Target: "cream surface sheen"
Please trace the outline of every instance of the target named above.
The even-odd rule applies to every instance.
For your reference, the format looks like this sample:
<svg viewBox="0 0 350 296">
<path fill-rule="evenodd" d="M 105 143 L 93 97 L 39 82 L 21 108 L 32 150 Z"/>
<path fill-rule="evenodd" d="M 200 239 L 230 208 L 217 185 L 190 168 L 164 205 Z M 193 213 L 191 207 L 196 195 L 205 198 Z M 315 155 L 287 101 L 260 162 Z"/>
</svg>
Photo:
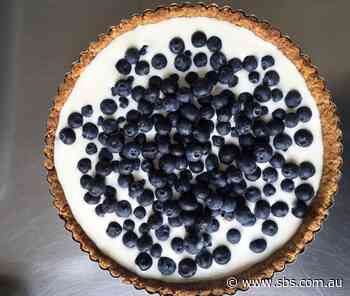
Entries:
<svg viewBox="0 0 350 296">
<path fill-rule="evenodd" d="M 111 97 L 111 88 L 121 76 L 115 68 L 116 62 L 123 57 L 127 48 L 148 45 L 148 52 L 143 58 L 150 62 L 154 54 L 161 53 L 166 55 L 169 64 L 162 70 L 156 70 L 152 68 L 148 76 L 137 76 L 132 69 L 135 80 L 133 86 L 141 85 L 146 87 L 148 79 L 153 75 L 165 77 L 172 73 L 178 73 L 182 79 L 184 74 L 175 69 L 173 63 L 175 56 L 168 48 L 169 40 L 177 36 L 183 39 L 187 49 L 191 50 L 193 54 L 202 51 L 211 56 L 207 48 L 194 48 L 191 43 L 191 35 L 198 30 L 205 32 L 208 37 L 214 35 L 220 37 L 223 43 L 222 51 L 229 59 L 235 57 L 242 59 L 248 55 L 255 55 L 259 60 L 258 72 L 262 73 L 260 61 L 264 55 L 273 55 L 276 64 L 269 69 L 275 69 L 280 75 L 280 82 L 278 86 L 285 94 L 292 89 L 297 89 L 303 97 L 301 105 L 311 108 L 313 116 L 309 123 L 298 123 L 296 128 L 287 128 L 285 132 L 293 137 L 295 129 L 306 128 L 312 132 L 314 139 L 313 144 L 306 148 L 299 147 L 294 144 L 283 154 L 287 160 L 294 161 L 299 164 L 303 161 L 311 161 L 316 169 L 316 174 L 307 181 L 317 192 L 322 174 L 323 154 L 323 146 L 319 113 L 314 100 L 302 76 L 290 60 L 272 44 L 264 41 L 248 30 L 223 21 L 202 17 L 186 18 L 182 17 L 163 21 L 159 23 L 142 26 L 115 39 L 104 49 L 97 56 L 83 71 L 61 112 L 57 130 L 54 155 L 55 166 L 68 203 L 75 218 L 85 232 L 101 251 L 128 269 L 143 277 L 150 278 L 160 278 L 165 281 L 194 281 L 218 278 L 239 272 L 267 258 L 290 239 L 303 221 L 294 217 L 290 210 L 286 218 L 269 217 L 278 224 L 278 233 L 272 237 L 266 236 L 261 232 L 262 220 L 258 220 L 254 226 L 242 227 L 236 220 L 229 222 L 219 217 L 220 227 L 219 231 L 212 234 L 213 244 L 211 251 L 217 246 L 223 244 L 231 249 L 231 259 L 226 265 L 218 265 L 215 261 L 210 269 L 197 268 L 196 275 L 189 279 L 183 279 L 177 271 L 170 276 L 164 276 L 158 271 L 157 264 L 158 259 L 153 258 L 153 266 L 143 273 L 134 262 L 138 252 L 136 248 L 130 249 L 123 245 L 121 235 L 113 239 L 106 235 L 106 228 L 111 221 L 117 221 L 122 225 L 124 219 L 108 213 L 102 218 L 95 214 L 94 207 L 85 203 L 83 199 L 85 191 L 80 185 L 81 174 L 77 168 L 77 163 L 81 158 L 86 157 L 85 148 L 90 141 L 81 137 L 81 128 L 75 130 L 77 138 L 73 145 L 65 145 L 59 140 L 58 132 L 66 126 L 69 114 L 75 111 L 80 112 L 81 107 L 90 103 L 94 110 L 93 116 L 83 120 L 96 123 L 98 116 L 102 115 L 99 106 L 103 99 Z M 182 258 L 192 256 L 186 253 L 177 254 L 170 247 L 171 238 L 184 235 L 184 227 L 171 228 L 170 238 L 164 242 L 159 242 L 163 249 L 162 256 L 173 258 L 177 264 Z M 281 191 L 279 183 L 282 179 L 281 174 L 275 186 L 278 192 L 267 199 L 271 204 L 279 200 L 285 201 L 291 209 L 295 200 L 295 194 Z M 248 74 L 244 69 L 237 73 L 240 82 L 231 90 L 236 94 L 247 91 L 252 93 L 256 85 L 248 81 Z M 114 186 L 117 190 L 117 200 L 128 199 L 134 209 L 138 202 L 128 197 L 128 191 L 117 186 L 117 174 L 113 173 L 106 178 L 106 183 Z M 252 240 L 263 237 L 267 240 L 267 248 L 262 254 L 255 254 L 249 248 L 249 244 Z M 241 231 L 242 237 L 240 243 L 233 245 L 226 241 L 226 232 L 231 228 L 236 228 Z M 118 108 L 113 117 L 125 115 L 128 110 L 138 108 L 132 98 L 127 109 Z M 283 99 L 278 104 L 271 101 L 264 103 L 269 109 L 270 113 L 279 107 L 286 109 Z M 145 222 L 151 210 L 148 206 L 146 218 L 139 220 L 134 217 L 136 233 L 140 223 Z M 146 179 L 146 187 L 151 188 L 146 174 L 138 170 L 138 176 Z M 205 73 L 210 67 L 197 69 L 193 64 L 190 70 Z M 263 182 L 261 178 L 256 182 L 246 182 L 250 185 L 254 184 L 262 189 Z M 88 157 L 92 160 L 93 168 L 96 163 L 97 154 Z M 228 136 L 226 142 L 238 142 Z M 299 185 L 301 179 L 296 179 L 295 186 Z M 253 203 L 247 205 L 253 210 Z M 100 144 L 95 140 L 96 145 L 100 148 Z M 146 136 L 152 136 L 153 130 Z M 261 169 L 268 165 L 259 165 Z M 152 230 L 151 235 L 157 241 Z M 221 90 L 218 86 L 215 91 Z"/>
</svg>

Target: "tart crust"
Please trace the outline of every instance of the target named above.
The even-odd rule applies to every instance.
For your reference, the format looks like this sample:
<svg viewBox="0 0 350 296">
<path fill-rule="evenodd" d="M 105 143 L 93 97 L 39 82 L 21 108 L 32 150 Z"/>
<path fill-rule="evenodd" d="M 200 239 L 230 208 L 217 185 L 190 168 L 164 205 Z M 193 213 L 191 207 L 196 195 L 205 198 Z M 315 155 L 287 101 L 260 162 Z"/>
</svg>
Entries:
<svg viewBox="0 0 350 296">
<path fill-rule="evenodd" d="M 275 272 L 281 271 L 285 268 L 286 264 L 294 261 L 299 253 L 303 251 L 307 244 L 314 239 L 316 233 L 320 228 L 328 213 L 328 209 L 332 205 L 341 173 L 342 159 L 342 135 L 339 125 L 339 119 L 336 113 L 336 108 L 322 78 L 308 56 L 302 53 L 301 49 L 286 36 L 282 35 L 280 31 L 272 27 L 268 22 L 259 20 L 254 16 L 248 16 L 242 11 L 233 10 L 229 7 L 220 7 L 216 5 L 188 4 L 175 4 L 146 11 L 141 15 L 134 15 L 128 20 L 122 20 L 119 25 L 111 27 L 108 32 L 99 36 L 97 41 L 91 43 L 87 49 L 81 53 L 78 61 L 73 64 L 70 72 L 66 74 L 63 82 L 60 86 L 49 114 L 44 152 L 45 158 L 44 165 L 47 171 L 47 178 L 54 205 L 57 209 L 61 218 L 65 221 L 65 228 L 71 232 L 74 240 L 80 243 L 81 250 L 87 252 L 91 260 L 97 262 L 102 269 L 108 270 L 113 277 L 120 278 L 124 283 L 131 284 L 138 289 L 144 289 L 150 293 L 158 293 L 162 295 L 212 295 L 233 294 L 238 290 L 245 290 L 249 288 L 243 284 L 242 279 L 256 279 L 271 278 Z M 73 216 L 71 212 L 58 178 L 54 163 L 54 148 L 55 136 L 61 110 L 81 73 L 94 57 L 114 39 L 124 33 L 132 30 L 138 26 L 157 22 L 176 17 L 190 17 L 197 16 L 214 18 L 228 22 L 247 29 L 251 31 L 264 40 L 273 44 L 280 50 L 292 61 L 304 78 L 308 87 L 316 102 L 320 113 L 324 147 L 324 160 L 323 173 L 318 193 L 310 205 L 308 213 L 300 227 L 294 235 L 286 244 L 265 260 L 256 264 L 240 274 L 233 275 L 238 281 L 237 287 L 227 287 L 227 277 L 219 279 L 186 283 L 176 282 L 165 282 L 160 280 L 143 278 L 128 270 L 102 253 L 84 232 Z"/>
</svg>

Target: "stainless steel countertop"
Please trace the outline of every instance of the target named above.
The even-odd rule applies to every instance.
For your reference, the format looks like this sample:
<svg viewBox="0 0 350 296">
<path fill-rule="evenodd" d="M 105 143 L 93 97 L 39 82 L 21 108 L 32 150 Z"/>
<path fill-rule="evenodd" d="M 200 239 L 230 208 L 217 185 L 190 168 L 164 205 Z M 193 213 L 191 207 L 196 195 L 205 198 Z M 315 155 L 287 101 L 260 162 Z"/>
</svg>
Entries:
<svg viewBox="0 0 350 296">
<path fill-rule="evenodd" d="M 0 181 L 0 296 L 46 296 L 147 295 L 142 291 L 138 291 L 114 279 L 106 272 L 99 269 L 87 256 L 72 239 L 52 206 L 42 162 L 43 139 L 50 100 L 55 94 L 58 86 L 81 50 L 100 33 L 105 31 L 108 27 L 133 14 L 172 1 L 120 0 L 43 0 L 21 1 L 1 0 L 0 5 L 0 32 L 1 36 L 0 57 L 1 61 L 0 84 L 1 102 L 0 115 Z M 349 16 L 350 2 L 343 0 L 275 1 L 239 0 L 233 1 L 216 1 L 221 5 L 225 4 L 246 10 L 270 21 L 275 26 L 288 33 L 311 56 L 314 63 L 319 66 L 320 72 L 327 80 L 327 84 L 332 93 L 342 119 L 343 129 L 349 128 L 350 118 L 350 35 Z M 290 265 L 276 278 L 342 278 L 345 286 L 337 289 L 315 288 L 253 288 L 242 295 L 333 295 L 338 296 L 350 294 L 350 222 L 349 153 L 346 148 L 350 143 L 350 133 L 344 132 L 344 173 L 335 206 L 330 210 L 329 217 L 315 240 L 298 259 L 296 263 Z"/>
</svg>

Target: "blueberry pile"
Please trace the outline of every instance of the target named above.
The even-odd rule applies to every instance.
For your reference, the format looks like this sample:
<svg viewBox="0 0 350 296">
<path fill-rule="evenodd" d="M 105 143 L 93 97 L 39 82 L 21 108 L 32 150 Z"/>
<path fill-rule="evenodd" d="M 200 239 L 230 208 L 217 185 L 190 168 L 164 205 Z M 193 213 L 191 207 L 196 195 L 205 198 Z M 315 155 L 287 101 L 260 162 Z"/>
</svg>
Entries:
<svg viewBox="0 0 350 296">
<path fill-rule="evenodd" d="M 116 64 L 116 69 L 122 76 L 111 89 L 111 97 L 101 101 L 100 110 L 102 114 L 95 123 L 90 118 L 95 110 L 89 105 L 82 107 L 81 111 L 71 113 L 68 118 L 68 125 L 59 132 L 59 139 L 68 146 L 75 142 L 78 133 L 88 142 L 85 149 L 87 155 L 77 163 L 77 169 L 82 173 L 80 184 L 86 191 L 83 201 L 94 206 L 97 216 L 116 215 L 124 219 L 122 225 L 117 222 L 111 222 L 106 230 L 107 235 L 112 238 L 120 237 L 125 246 L 139 250 L 135 263 L 143 272 L 150 268 L 155 260 L 161 275 L 170 275 L 177 271 L 183 277 L 193 277 L 198 268 L 209 269 L 214 262 L 223 266 L 231 260 L 231 250 L 225 245 L 213 245 L 212 238 L 220 228 L 220 220 L 236 221 L 245 227 L 253 226 L 258 219 L 263 219 L 261 237 L 251 241 L 249 246 L 252 252 L 261 254 L 267 247 L 266 237 L 275 235 L 279 230 L 274 218 L 286 216 L 290 211 L 295 217 L 304 218 L 309 203 L 315 194 L 313 187 L 306 180 L 315 175 L 315 168 L 311 162 L 296 163 L 285 159 L 283 153 L 293 145 L 303 148 L 312 145 L 313 134 L 307 129 L 297 129 L 292 138 L 284 131 L 311 120 L 312 114 L 310 108 L 301 105 L 303 96 L 296 90 L 290 90 L 286 95 L 277 87 L 280 81 L 279 73 L 272 69 L 275 63 L 274 57 L 268 55 L 261 58 L 250 55 L 241 60 L 235 57 L 229 58 L 221 51 L 222 41 L 216 36 L 207 37 L 204 32 L 196 31 L 191 38 L 191 42 L 198 52 L 186 50 L 184 41 L 178 36 L 169 41 L 169 50 L 174 55 L 171 61 L 163 53 L 157 53 L 149 61 L 144 58 L 148 47 L 129 48 Z M 134 85 L 134 75 L 147 76 L 152 69 L 160 70 L 166 68 L 172 62 L 178 71 L 165 77 L 153 76 L 148 79 L 148 87 Z M 284 200 L 270 204 L 268 199 L 276 193 L 278 185 L 284 192 L 293 192 L 296 198 L 292 210 Z M 243 71 L 255 87 L 253 92 L 235 93 L 235 87 L 239 82 L 238 71 Z M 168 241 L 176 253 L 186 255 L 178 262 L 162 255 L 162 242 Z M 106 184 L 106 177 L 115 173 L 115 184 L 128 190 L 129 198 L 118 199 L 115 187 Z M 237 229 L 232 227 L 226 234 L 228 244 L 239 244 L 242 233 Z M 285 102 L 286 110 L 279 108 L 271 113 L 265 102 Z M 138 108 L 128 110 L 125 116 L 114 116 L 119 108 L 127 108 L 133 99 Z M 171 237 L 171 230 L 177 227 L 184 227 L 185 237 Z M 203 67 L 211 68 L 203 76 L 189 69 Z M 246 182 L 262 179 L 264 183 L 262 190 Z M 150 186 L 146 186 L 146 180 L 137 176 L 139 170 L 147 173 Z M 93 168 L 90 157 L 96 155 L 98 160 Z M 138 206 L 133 208 L 128 199 L 136 199 Z M 199 49 L 207 46 L 210 56 Z M 298 178 L 303 181 L 296 187 L 294 182 Z M 136 220 L 144 221 L 136 227 Z M 263 71 L 258 71 L 259 63 Z M 215 91 L 220 85 L 220 92 Z"/>
</svg>

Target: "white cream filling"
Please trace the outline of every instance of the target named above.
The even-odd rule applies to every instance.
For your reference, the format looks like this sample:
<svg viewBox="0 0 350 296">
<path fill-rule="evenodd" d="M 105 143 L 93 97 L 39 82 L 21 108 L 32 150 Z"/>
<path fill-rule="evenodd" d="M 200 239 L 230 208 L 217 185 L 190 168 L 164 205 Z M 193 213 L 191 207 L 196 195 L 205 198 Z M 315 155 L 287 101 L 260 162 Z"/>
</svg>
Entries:
<svg viewBox="0 0 350 296">
<path fill-rule="evenodd" d="M 172 37 L 179 36 L 185 41 L 186 49 L 190 49 L 193 54 L 202 51 L 209 55 L 207 48 L 194 48 L 190 42 L 192 33 L 198 30 L 204 31 L 208 36 L 215 35 L 221 38 L 223 45 L 222 50 L 228 58 L 237 57 L 241 59 L 248 55 L 254 55 L 260 59 L 265 55 L 273 55 L 276 64 L 270 69 L 275 69 L 280 75 L 281 79 L 278 86 L 285 94 L 292 89 L 297 89 L 303 97 L 302 104 L 311 108 L 313 115 L 309 123 L 300 123 L 294 128 L 285 130 L 291 137 L 298 128 L 306 128 L 312 132 L 314 140 L 311 146 L 303 148 L 294 145 L 284 154 L 285 158 L 296 162 L 311 161 L 316 169 L 316 174 L 307 181 L 317 191 L 322 173 L 323 157 L 323 146 L 319 113 L 314 100 L 303 78 L 291 61 L 286 58 L 275 46 L 262 40 L 248 30 L 223 21 L 202 17 L 195 18 L 176 18 L 149 25 L 141 26 L 117 38 L 98 54 L 92 62 L 84 69 L 61 112 L 56 135 L 54 159 L 58 177 L 73 215 L 84 231 L 102 252 L 128 269 L 143 277 L 161 279 L 165 281 L 189 281 L 213 279 L 241 271 L 268 257 L 289 240 L 303 221 L 294 217 L 290 211 L 285 218 L 269 217 L 278 223 L 278 233 L 272 237 L 264 236 L 261 231 L 262 220 L 258 220 L 254 226 L 243 227 L 235 220 L 229 223 L 220 217 L 220 230 L 213 234 L 213 248 L 224 243 L 231 251 L 231 260 L 225 265 L 219 265 L 214 262 L 210 269 L 197 269 L 195 276 L 189 279 L 182 279 L 177 271 L 170 276 L 162 276 L 157 268 L 157 259 L 153 259 L 153 266 L 144 273 L 133 263 L 138 253 L 136 248 L 130 249 L 124 246 L 120 237 L 113 239 L 106 235 L 106 228 L 111 221 L 118 221 L 122 226 L 123 220 L 114 214 L 107 214 L 102 218 L 95 214 L 94 207 L 85 203 L 83 199 L 85 192 L 80 186 L 81 175 L 76 166 L 81 158 L 86 157 L 85 148 L 89 141 L 81 137 L 81 129 L 76 130 L 77 139 L 73 145 L 65 145 L 58 138 L 59 131 L 67 125 L 67 119 L 70 113 L 81 110 L 82 106 L 89 104 L 93 105 L 94 113 L 88 121 L 97 122 L 98 115 L 102 115 L 99 107 L 100 101 L 111 96 L 111 88 L 121 76 L 115 69 L 116 62 L 123 57 L 126 49 L 132 46 L 139 47 L 148 44 L 148 52 L 143 58 L 150 61 L 153 55 L 160 52 L 166 55 L 169 65 L 163 70 L 152 69 L 148 76 L 135 76 L 134 86 L 138 85 L 147 86 L 148 79 L 153 75 L 164 77 L 171 73 L 177 72 L 173 65 L 174 56 L 167 47 Z M 163 250 L 162 256 L 168 256 L 179 262 L 182 258 L 189 257 L 188 253 L 176 254 L 170 247 L 171 237 L 184 236 L 184 228 L 171 228 L 170 239 L 161 243 Z M 247 72 L 243 70 L 238 72 L 239 84 L 232 89 L 236 95 L 244 91 L 252 92 L 256 85 L 248 81 Z M 276 182 L 277 193 L 267 199 L 272 205 L 275 201 L 284 200 L 291 209 L 295 200 L 295 195 L 281 191 L 280 186 Z M 107 184 L 113 185 L 117 190 L 117 199 L 128 199 L 134 208 L 138 205 L 135 200 L 129 198 L 127 190 L 118 187 L 116 174 L 112 173 L 107 179 Z M 255 254 L 249 248 L 249 242 L 262 236 L 267 240 L 267 248 L 262 254 Z M 234 246 L 226 241 L 226 231 L 233 227 L 239 229 L 242 235 L 241 241 Z M 114 117 L 124 116 L 129 109 L 137 107 L 131 98 L 128 109 L 119 108 Z M 278 103 L 270 102 L 265 104 L 271 112 L 278 107 L 286 109 L 283 100 Z M 134 218 L 137 231 L 139 223 L 147 221 Z M 263 181 L 259 179 L 254 185 L 262 188 Z M 98 154 L 89 157 L 94 165 Z M 210 68 L 200 68 L 199 73 L 204 73 Z M 148 180 L 144 173 L 140 171 L 139 175 Z M 301 183 L 300 179 L 296 179 L 295 186 Z M 191 70 L 199 71 L 193 64 Z M 263 73 L 259 62 L 259 72 Z M 279 182 L 283 179 L 280 173 Z M 101 147 L 96 139 L 97 146 Z M 153 239 L 157 240 L 152 232 Z"/>
</svg>

